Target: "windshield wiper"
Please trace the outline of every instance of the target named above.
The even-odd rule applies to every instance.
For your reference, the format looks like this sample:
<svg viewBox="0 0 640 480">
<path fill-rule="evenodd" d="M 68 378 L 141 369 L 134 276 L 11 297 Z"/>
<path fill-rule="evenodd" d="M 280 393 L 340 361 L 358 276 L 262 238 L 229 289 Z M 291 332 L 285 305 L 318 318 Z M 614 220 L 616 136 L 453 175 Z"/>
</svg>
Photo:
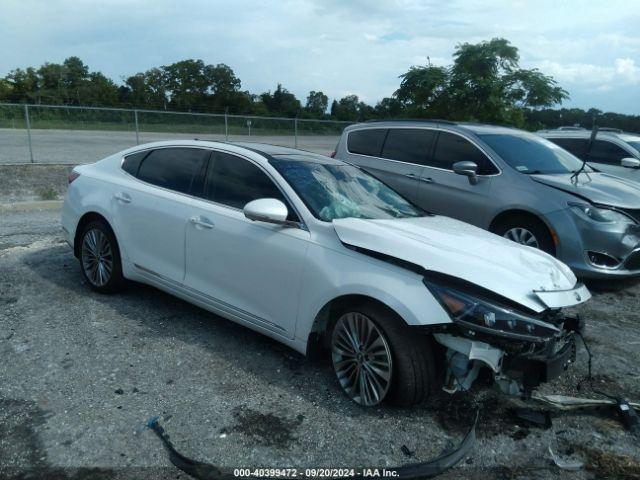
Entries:
<svg viewBox="0 0 640 480">
<path fill-rule="evenodd" d="M 540 170 L 535 170 L 531 171 L 521 172 L 527 175 L 541 174 L 545 173 Z"/>
<path fill-rule="evenodd" d="M 580 173 L 582 173 L 587 165 L 587 160 L 591 152 L 592 147 L 597 135 L 598 131 L 598 126 L 594 124 L 591 134 L 588 146 L 587 151 L 584 157 L 583 162 L 580 168 L 574 172 L 571 178 L 572 181 L 578 177 Z"/>
</svg>

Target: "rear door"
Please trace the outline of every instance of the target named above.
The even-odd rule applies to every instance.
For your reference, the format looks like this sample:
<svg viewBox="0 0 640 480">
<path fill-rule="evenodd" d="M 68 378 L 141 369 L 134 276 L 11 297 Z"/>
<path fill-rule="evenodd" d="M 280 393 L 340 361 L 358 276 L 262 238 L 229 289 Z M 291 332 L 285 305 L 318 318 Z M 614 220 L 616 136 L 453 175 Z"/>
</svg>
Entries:
<svg viewBox="0 0 640 480">
<path fill-rule="evenodd" d="M 420 185 L 420 205 L 431 212 L 456 218 L 484 228 L 495 207 L 494 202 L 491 197 L 492 182 L 499 171 L 480 148 L 462 135 L 445 131 L 440 131 L 437 137 L 433 156 L 428 161 L 428 165 L 423 169 Z M 474 161 L 478 166 L 478 182 L 475 186 L 471 184 L 466 176 L 455 174 L 452 169 L 453 164 L 460 161 Z"/>
<path fill-rule="evenodd" d="M 435 135 L 430 131 L 424 129 L 402 128 L 372 128 L 352 131 L 348 134 L 347 143 L 350 162 L 360 166 L 413 202 L 419 202 L 418 190 L 419 181 L 426 159 L 430 155 Z"/>
<path fill-rule="evenodd" d="M 135 268 L 147 274 L 180 284 L 184 280 L 185 265 L 184 244 L 187 219 L 191 211 L 191 199 L 189 194 L 197 182 L 198 175 L 202 173 L 211 151 L 205 149 L 182 147 L 154 149 L 147 154 L 127 157 L 123 163 L 123 169 L 138 179 L 117 188 L 112 200 L 116 227 L 124 255 Z"/>
<path fill-rule="evenodd" d="M 302 272 L 310 235 L 308 231 L 301 228 L 288 227 L 250 220 L 245 217 L 242 209 L 248 202 L 261 198 L 279 198 L 289 207 L 289 220 L 298 221 L 297 215 L 274 181 L 261 167 L 247 159 L 228 153 L 216 152 L 211 160 L 202 199 L 195 199 L 189 210 L 190 222 L 186 230 L 186 272 L 185 285 L 201 294 L 210 305 L 245 322 L 291 338 L 294 334 Z"/>
</svg>

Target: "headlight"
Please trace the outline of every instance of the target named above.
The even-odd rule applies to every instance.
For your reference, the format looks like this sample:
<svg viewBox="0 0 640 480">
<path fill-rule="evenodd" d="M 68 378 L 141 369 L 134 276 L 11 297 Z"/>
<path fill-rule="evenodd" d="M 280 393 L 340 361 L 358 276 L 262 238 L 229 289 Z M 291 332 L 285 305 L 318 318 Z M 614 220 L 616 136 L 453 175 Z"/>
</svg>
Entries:
<svg viewBox="0 0 640 480">
<path fill-rule="evenodd" d="M 452 288 L 425 280 L 425 284 L 447 311 L 454 323 L 469 329 L 503 337 L 532 342 L 540 342 L 551 338 L 558 334 L 561 330 L 553 324 L 537 319 L 515 311 L 507 307 L 499 305 L 489 300 L 476 297 Z"/>
<path fill-rule="evenodd" d="M 571 209 L 576 215 L 585 220 L 598 223 L 624 223 L 633 224 L 636 222 L 626 215 L 613 209 L 597 207 L 587 204 L 570 202 L 569 205 Z"/>
</svg>

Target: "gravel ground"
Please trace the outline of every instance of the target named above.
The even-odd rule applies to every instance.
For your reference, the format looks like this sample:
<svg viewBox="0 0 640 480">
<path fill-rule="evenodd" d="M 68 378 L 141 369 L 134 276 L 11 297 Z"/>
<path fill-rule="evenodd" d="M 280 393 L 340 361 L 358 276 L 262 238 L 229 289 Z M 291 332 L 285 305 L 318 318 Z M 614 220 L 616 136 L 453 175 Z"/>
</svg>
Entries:
<svg viewBox="0 0 640 480">
<path fill-rule="evenodd" d="M 172 467 L 157 437 L 142 425 L 157 414 L 176 446 L 183 454 L 226 467 L 392 466 L 432 458 L 460 440 L 471 421 L 474 404 L 482 406 L 477 445 L 468 459 L 441 478 L 533 478 L 537 479 L 640 478 L 640 454 L 634 439 L 608 411 L 553 415 L 553 426 L 546 430 L 522 425 L 512 415 L 508 398 L 495 394 L 488 386 L 478 386 L 471 395 L 439 396 L 426 405 L 410 409 L 384 408 L 362 409 L 341 395 L 327 361 L 312 362 L 273 341 L 149 287 L 133 284 L 123 293 L 113 296 L 96 295 L 82 281 L 78 264 L 59 232 L 59 210 L 37 211 L 0 210 L 0 354 L 4 361 L 0 365 L 0 477 L 16 477 L 30 471 L 62 478 L 143 478 L 186 478 Z M 640 282 L 629 282 L 615 285 L 591 285 L 595 297 L 581 311 L 586 316 L 598 387 L 640 401 L 640 336 L 638 329 Z M 581 348 L 577 363 L 566 375 L 544 388 L 544 392 L 576 394 L 574 386 L 585 373 L 586 354 Z M 566 455 L 573 454 L 586 462 L 578 472 L 565 472 L 553 465 L 548 451 L 550 444 Z M 405 445 L 412 455 L 402 452 Z"/>
<path fill-rule="evenodd" d="M 114 153 L 136 145 L 135 132 L 40 129 L 32 129 L 31 134 L 34 163 L 91 163 Z M 0 129 L 0 164 L 29 163 L 30 159 L 27 131 L 22 129 Z M 298 140 L 298 148 L 322 154 L 327 154 L 333 151 L 340 136 L 326 135 L 299 135 Z M 196 133 L 192 134 L 182 133 L 178 134 L 166 133 L 141 132 L 139 140 L 143 143 L 165 140 L 186 139 L 195 139 L 225 141 L 225 135 Z M 229 135 L 229 141 L 248 141 L 268 143 L 294 147 L 294 135 L 268 136 Z"/>
</svg>

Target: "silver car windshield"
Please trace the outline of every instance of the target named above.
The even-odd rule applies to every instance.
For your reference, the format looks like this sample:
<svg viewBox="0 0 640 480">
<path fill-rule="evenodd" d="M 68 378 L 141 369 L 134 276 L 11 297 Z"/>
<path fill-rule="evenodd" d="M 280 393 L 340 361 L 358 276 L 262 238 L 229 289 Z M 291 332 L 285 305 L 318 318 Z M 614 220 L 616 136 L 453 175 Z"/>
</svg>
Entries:
<svg viewBox="0 0 640 480">
<path fill-rule="evenodd" d="M 413 205 L 399 194 L 374 177 L 351 165 L 333 164 L 276 158 L 272 158 L 270 162 L 296 192 L 316 218 L 329 222 L 335 219 L 348 218 L 387 219 L 417 217 L 425 215 L 424 211 Z"/>
<path fill-rule="evenodd" d="M 530 134 L 524 133 L 520 134 L 479 134 L 479 137 L 493 149 L 505 162 L 518 171 L 525 174 L 560 174 L 573 173 L 581 168 L 583 162 L 567 151 L 546 139 Z M 584 172 L 594 171 L 586 165 Z"/>
</svg>

